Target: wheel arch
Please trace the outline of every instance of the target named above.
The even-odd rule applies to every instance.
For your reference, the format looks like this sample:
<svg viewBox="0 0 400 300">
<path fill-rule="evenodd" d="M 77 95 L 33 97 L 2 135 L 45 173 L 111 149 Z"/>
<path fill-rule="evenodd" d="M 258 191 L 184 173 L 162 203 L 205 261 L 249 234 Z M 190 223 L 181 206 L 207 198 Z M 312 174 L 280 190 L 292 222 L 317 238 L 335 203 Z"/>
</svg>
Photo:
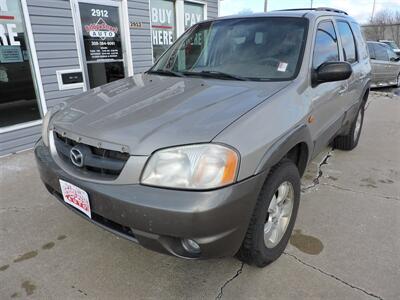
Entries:
<svg viewBox="0 0 400 300">
<path fill-rule="evenodd" d="M 293 161 L 298 168 L 301 177 L 304 173 L 312 153 L 313 145 L 310 133 L 308 127 L 305 125 L 301 125 L 284 136 L 277 141 L 266 151 L 256 170 L 256 174 L 270 169 L 281 161 L 282 159 L 287 158 Z"/>
</svg>

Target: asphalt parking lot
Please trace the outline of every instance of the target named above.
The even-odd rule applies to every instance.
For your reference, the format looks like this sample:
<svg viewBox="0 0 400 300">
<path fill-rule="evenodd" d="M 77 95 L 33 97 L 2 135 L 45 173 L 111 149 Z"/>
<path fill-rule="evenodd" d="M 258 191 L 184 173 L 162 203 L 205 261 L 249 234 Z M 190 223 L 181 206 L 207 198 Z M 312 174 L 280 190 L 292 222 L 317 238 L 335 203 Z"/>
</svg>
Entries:
<svg viewBox="0 0 400 300">
<path fill-rule="evenodd" d="M 294 233 L 284 255 L 277 261 L 264 269 L 260 269 L 242 264 L 234 258 L 202 261 L 187 261 L 151 252 L 96 227 L 69 211 L 50 196 L 40 182 L 31 150 L 0 159 L 0 299 L 22 298 L 39 299 L 266 299 L 400 299 L 400 97 L 388 90 L 372 91 L 367 108 L 364 127 L 359 146 L 351 152 L 328 149 L 313 161 L 304 176 L 302 201 Z"/>
</svg>

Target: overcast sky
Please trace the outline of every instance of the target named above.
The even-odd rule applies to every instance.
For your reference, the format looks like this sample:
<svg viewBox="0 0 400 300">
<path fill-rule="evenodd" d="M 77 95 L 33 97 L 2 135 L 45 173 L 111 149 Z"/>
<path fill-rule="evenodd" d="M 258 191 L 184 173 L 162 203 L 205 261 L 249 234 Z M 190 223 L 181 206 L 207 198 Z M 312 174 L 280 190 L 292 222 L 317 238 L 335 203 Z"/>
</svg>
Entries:
<svg viewBox="0 0 400 300">
<path fill-rule="evenodd" d="M 313 0 L 313 7 L 322 7 L 320 6 L 331 7 L 341 9 L 347 11 L 352 16 L 362 23 L 367 21 L 371 16 L 374 0 Z M 221 0 L 221 16 L 236 14 L 244 11 L 253 12 L 262 12 L 264 8 L 264 0 Z M 268 10 L 274 10 L 290 8 L 310 7 L 311 3 L 311 0 L 268 0 Z M 383 9 L 397 10 L 400 11 L 400 0 L 376 0 L 376 8 L 375 12 L 378 12 Z"/>
</svg>

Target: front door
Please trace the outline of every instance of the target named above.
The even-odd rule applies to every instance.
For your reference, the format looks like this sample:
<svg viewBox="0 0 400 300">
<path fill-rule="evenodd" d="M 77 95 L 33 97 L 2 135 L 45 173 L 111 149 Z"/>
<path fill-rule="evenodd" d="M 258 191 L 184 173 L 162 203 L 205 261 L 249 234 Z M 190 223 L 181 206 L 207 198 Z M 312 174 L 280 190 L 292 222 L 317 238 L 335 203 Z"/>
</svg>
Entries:
<svg viewBox="0 0 400 300">
<path fill-rule="evenodd" d="M 324 146 L 326 146 L 334 135 L 341 127 L 341 117 L 345 114 L 341 104 L 344 95 L 348 88 L 348 81 L 340 81 L 336 82 L 329 82 L 320 84 L 311 88 L 311 94 L 313 95 L 311 112 L 314 120 L 310 125 L 312 137 L 315 142 L 314 151 L 314 155 L 318 154 Z M 332 20 L 329 19 L 321 21 L 318 25 L 315 35 L 312 68 L 312 73 L 319 68 L 323 63 L 330 62 L 340 61 L 339 47 L 337 34 Z"/>
<path fill-rule="evenodd" d="M 79 0 L 76 4 L 76 25 L 80 35 L 82 60 L 84 64 L 84 70 L 87 89 L 91 89 L 113 81 L 121 79 L 127 76 L 125 48 L 125 29 L 121 20 L 121 3 L 117 1 L 107 0 L 100 0 L 96 1 L 88 0 Z"/>
</svg>

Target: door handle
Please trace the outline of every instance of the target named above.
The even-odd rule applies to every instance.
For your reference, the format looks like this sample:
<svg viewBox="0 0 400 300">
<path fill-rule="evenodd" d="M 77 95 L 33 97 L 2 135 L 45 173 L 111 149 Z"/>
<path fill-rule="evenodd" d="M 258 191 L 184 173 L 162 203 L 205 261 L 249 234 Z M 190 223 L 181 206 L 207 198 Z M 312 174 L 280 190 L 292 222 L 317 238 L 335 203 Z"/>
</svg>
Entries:
<svg viewBox="0 0 400 300">
<path fill-rule="evenodd" d="M 359 78 L 358 79 L 359 81 L 364 79 L 368 76 L 367 75 L 366 73 L 361 73 Z"/>
<path fill-rule="evenodd" d="M 341 95 L 345 93 L 347 91 L 348 87 L 346 86 L 341 86 L 339 91 L 338 92 L 339 95 Z"/>
</svg>

